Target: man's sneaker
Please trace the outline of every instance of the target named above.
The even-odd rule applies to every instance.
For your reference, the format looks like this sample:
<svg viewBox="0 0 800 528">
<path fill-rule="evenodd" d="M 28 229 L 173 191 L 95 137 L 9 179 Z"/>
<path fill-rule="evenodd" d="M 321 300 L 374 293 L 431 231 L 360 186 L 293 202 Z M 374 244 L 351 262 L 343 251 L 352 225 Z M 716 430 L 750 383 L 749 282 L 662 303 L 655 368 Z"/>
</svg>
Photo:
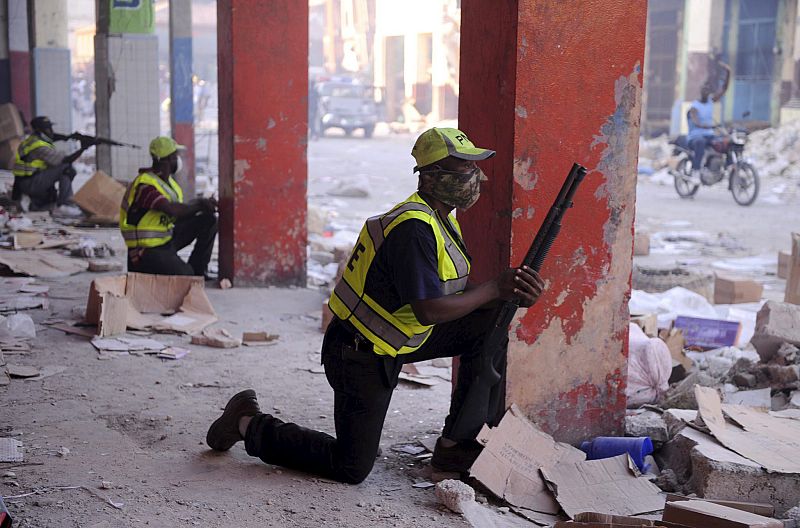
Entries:
<svg viewBox="0 0 800 528">
<path fill-rule="evenodd" d="M 437 441 L 431 461 L 431 465 L 434 470 L 440 472 L 445 472 L 458 473 L 463 477 L 467 475 L 469 469 L 483 449 L 483 446 L 476 441 L 470 441 L 460 442 L 450 447 L 443 447 L 441 436 Z"/>
<path fill-rule="evenodd" d="M 78 218 L 83 216 L 83 212 L 79 207 L 71 205 L 62 205 L 55 208 L 52 212 L 52 216 L 56 217 L 69 218 Z"/>
<path fill-rule="evenodd" d="M 242 417 L 257 415 L 260 411 L 254 390 L 249 389 L 238 393 L 231 398 L 225 408 L 222 415 L 212 423 L 207 433 L 206 442 L 212 449 L 219 451 L 225 451 L 231 448 L 234 444 L 243 439 L 239 431 L 239 422 Z"/>
</svg>

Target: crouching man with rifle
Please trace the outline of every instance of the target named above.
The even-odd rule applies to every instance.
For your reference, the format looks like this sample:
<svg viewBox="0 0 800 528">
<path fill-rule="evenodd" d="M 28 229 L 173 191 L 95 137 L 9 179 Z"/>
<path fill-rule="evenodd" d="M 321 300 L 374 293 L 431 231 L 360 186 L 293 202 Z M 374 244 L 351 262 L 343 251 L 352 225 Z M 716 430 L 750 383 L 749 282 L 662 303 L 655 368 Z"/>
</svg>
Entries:
<svg viewBox="0 0 800 528">
<path fill-rule="evenodd" d="M 474 439 L 481 426 L 492 418 L 487 410 L 492 392 L 501 386 L 503 367 L 495 380 L 493 367 L 506 357 L 504 348 L 486 340 L 500 327 L 492 316 L 497 304 L 531 307 L 545 287 L 532 262 L 518 268 L 507 269 L 490 282 L 468 287 L 471 260 L 452 210 L 469 208 L 479 199 L 481 184 L 487 180 L 475 162 L 494 156 L 495 151 L 475 147 L 463 132 L 449 128 L 433 128 L 420 135 L 412 150 L 419 174 L 418 190 L 391 210 L 366 221 L 329 303 L 335 316 L 326 331 L 322 347 L 322 362 L 334 395 L 335 436 L 300 426 L 261 412 L 253 389 L 236 393 L 209 429 L 205 440 L 212 449 L 224 452 L 243 439 L 247 453 L 267 463 L 293 468 L 349 483 L 359 483 L 367 477 L 374 464 L 389 403 L 403 365 L 439 357 L 460 356 L 458 378 L 441 438 L 437 442 L 431 465 L 442 471 L 466 472 L 482 448 Z M 269 407 L 275 405 L 274 394 L 267 393 Z"/>
</svg>

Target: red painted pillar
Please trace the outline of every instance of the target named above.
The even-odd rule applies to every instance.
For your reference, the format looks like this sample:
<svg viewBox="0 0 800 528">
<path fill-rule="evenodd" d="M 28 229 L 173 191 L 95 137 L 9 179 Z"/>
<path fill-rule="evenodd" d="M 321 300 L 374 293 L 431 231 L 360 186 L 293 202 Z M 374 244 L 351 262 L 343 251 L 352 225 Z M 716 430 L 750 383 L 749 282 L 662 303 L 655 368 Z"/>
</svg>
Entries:
<svg viewBox="0 0 800 528">
<path fill-rule="evenodd" d="M 646 10 L 647 0 L 585 0 L 577 3 L 558 0 L 462 0 L 459 121 L 474 143 L 496 149 L 498 156 L 485 164 L 490 179 L 478 204 L 461 216 L 466 238 L 476 263 L 475 276 L 482 281 L 497 274 L 503 268 L 519 264 L 574 161 L 584 164 L 590 171 L 574 199 L 575 207 L 567 213 L 562 231 L 541 271 L 548 287 L 536 307 L 520 311 L 511 327 L 506 402 L 518 404 L 537 423 L 561 441 L 576 442 L 600 434 L 622 434 L 624 422 L 630 280 Z"/>
<path fill-rule="evenodd" d="M 306 269 L 307 99 L 308 3 L 294 0 L 218 0 L 219 155 L 220 217 L 219 250 L 220 275 L 239 285 L 305 285 Z"/>
</svg>

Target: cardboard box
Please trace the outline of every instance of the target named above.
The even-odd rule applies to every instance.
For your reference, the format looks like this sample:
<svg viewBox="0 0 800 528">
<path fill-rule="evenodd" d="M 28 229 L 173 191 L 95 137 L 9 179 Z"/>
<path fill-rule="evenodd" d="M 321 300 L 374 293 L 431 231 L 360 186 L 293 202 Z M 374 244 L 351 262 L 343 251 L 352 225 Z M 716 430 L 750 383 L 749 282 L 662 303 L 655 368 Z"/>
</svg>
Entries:
<svg viewBox="0 0 800 528">
<path fill-rule="evenodd" d="M 795 304 L 800 304 L 800 234 L 796 233 L 792 233 L 792 249 L 787 277 L 784 302 Z"/>
<path fill-rule="evenodd" d="M 791 257 L 791 253 L 786 251 L 780 251 L 778 254 L 778 261 L 777 274 L 778 278 L 784 279 L 788 279 Z"/>
<path fill-rule="evenodd" d="M 669 502 L 665 506 L 663 518 L 664 521 L 683 525 L 695 528 L 783 528 L 783 522 L 778 520 L 762 516 L 710 502 L 690 500 L 691 501 Z"/>
<path fill-rule="evenodd" d="M 734 304 L 760 301 L 763 293 L 763 285 L 751 279 L 726 275 L 717 274 L 715 279 L 714 300 L 714 304 Z"/>
<path fill-rule="evenodd" d="M 76 204 L 90 213 L 94 221 L 105 223 L 118 223 L 121 204 L 127 188 L 111 178 L 102 171 L 97 171 L 76 193 L 73 198 Z"/>
<path fill-rule="evenodd" d="M 649 255 L 650 251 L 650 239 L 649 234 L 642 232 L 638 232 L 634 234 L 634 256 L 645 256 Z"/>
<path fill-rule="evenodd" d="M 25 133 L 23 123 L 17 107 L 12 103 L 0 104 L 0 141 L 5 141 L 9 139 L 22 137 Z"/>
<path fill-rule="evenodd" d="M 204 281 L 203 277 L 155 275 L 135 273 L 128 273 L 127 275 L 97 278 L 91 283 L 86 312 L 86 321 L 97 325 L 97 336 L 110 336 L 124 333 L 128 327 L 139 330 L 150 329 L 171 332 L 196 333 L 217 320 L 217 316 L 204 290 Z"/>
<path fill-rule="evenodd" d="M 5 140 L 0 144 L 0 169 L 12 170 L 15 164 L 16 158 L 16 153 L 20 143 L 21 143 L 21 138 L 16 137 Z"/>
</svg>

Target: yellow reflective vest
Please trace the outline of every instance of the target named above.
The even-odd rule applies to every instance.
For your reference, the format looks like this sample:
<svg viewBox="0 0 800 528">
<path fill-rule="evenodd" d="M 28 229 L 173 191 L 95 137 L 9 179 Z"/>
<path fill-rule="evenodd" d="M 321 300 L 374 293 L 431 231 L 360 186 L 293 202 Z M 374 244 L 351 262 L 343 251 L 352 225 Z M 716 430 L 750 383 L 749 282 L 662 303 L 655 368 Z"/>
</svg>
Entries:
<svg viewBox="0 0 800 528">
<path fill-rule="evenodd" d="M 147 247 L 157 247 L 168 243 L 172 238 L 173 230 L 176 218 L 154 209 L 147 210 L 136 223 L 129 223 L 129 213 L 140 185 L 150 185 L 154 187 L 166 198 L 173 203 L 182 203 L 183 199 L 182 190 L 177 182 L 170 176 L 167 183 L 152 172 L 141 172 L 128 187 L 121 204 L 120 217 L 120 230 L 128 248 Z"/>
<path fill-rule="evenodd" d="M 424 325 L 419 323 L 409 303 L 390 313 L 382 307 L 365 292 L 365 284 L 370 268 L 381 245 L 392 230 L 403 221 L 415 219 L 424 221 L 431 226 L 436 240 L 439 278 L 444 295 L 460 293 L 465 289 L 470 269 L 469 259 L 443 223 L 447 221 L 460 239 L 461 235 L 460 226 L 452 214 L 443 220 L 418 194 L 414 194 L 385 214 L 369 218 L 362 229 L 345 269 L 330 298 L 329 307 L 338 318 L 349 322 L 373 344 L 374 353 L 393 356 L 414 352 L 426 341 L 433 329 L 433 325 Z"/>
<path fill-rule="evenodd" d="M 35 134 L 31 134 L 20 143 L 15 156 L 15 164 L 12 172 L 15 177 L 29 177 L 41 170 L 48 168 L 47 162 L 38 159 L 28 160 L 28 156 L 35 150 L 42 147 L 49 148 L 55 148 L 53 144 L 44 140 Z"/>
</svg>

